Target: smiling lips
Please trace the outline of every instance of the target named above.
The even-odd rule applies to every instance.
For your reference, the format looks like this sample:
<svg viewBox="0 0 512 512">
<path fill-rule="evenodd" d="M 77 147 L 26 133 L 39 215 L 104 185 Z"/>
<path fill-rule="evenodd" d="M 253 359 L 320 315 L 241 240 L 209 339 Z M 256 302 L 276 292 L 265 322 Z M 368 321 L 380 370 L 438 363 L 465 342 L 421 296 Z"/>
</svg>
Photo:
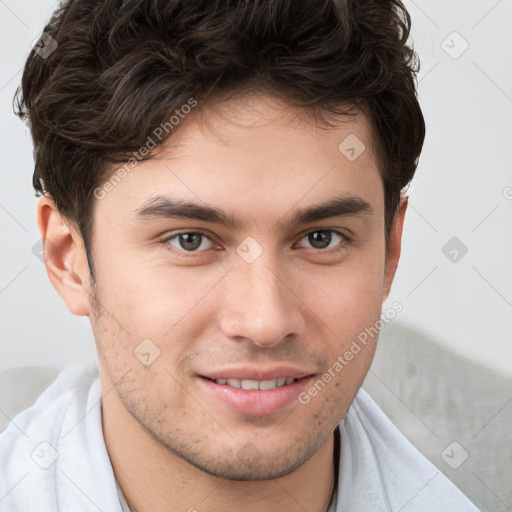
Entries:
<svg viewBox="0 0 512 512">
<path fill-rule="evenodd" d="M 280 366 L 266 369 L 251 367 L 228 368 L 207 374 L 199 375 L 204 390 L 211 396 L 234 411 L 246 414 L 260 415 L 276 413 L 295 402 L 300 392 L 305 388 L 312 377 L 313 372 L 287 366 Z"/>
</svg>

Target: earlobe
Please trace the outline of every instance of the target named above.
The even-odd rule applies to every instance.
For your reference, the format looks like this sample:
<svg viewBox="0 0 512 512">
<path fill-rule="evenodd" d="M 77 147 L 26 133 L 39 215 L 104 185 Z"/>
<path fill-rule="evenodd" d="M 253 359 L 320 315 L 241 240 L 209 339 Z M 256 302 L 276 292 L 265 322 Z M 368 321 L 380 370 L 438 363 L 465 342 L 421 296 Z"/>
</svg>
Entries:
<svg viewBox="0 0 512 512">
<path fill-rule="evenodd" d="M 62 217 L 55 204 L 49 197 L 42 197 L 39 201 L 37 207 L 37 217 L 38 225 L 43 244 L 44 263 L 51 283 L 62 298 L 71 313 L 81 316 L 87 316 L 89 312 L 89 273 L 82 238 L 70 224 Z"/>
<path fill-rule="evenodd" d="M 401 251 L 401 246 L 403 227 L 408 203 L 408 199 L 405 195 L 401 195 L 399 207 L 394 219 L 390 232 L 385 268 L 383 302 L 386 300 L 389 295 L 391 287 L 396 271 L 400 257 Z"/>
</svg>

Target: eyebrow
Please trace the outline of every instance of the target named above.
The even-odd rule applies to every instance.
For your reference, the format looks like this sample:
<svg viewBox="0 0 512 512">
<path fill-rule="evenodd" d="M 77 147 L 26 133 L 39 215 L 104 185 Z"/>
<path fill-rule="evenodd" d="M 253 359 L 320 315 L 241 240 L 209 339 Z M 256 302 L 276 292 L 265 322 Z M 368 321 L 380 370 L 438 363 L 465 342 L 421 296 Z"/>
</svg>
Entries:
<svg viewBox="0 0 512 512">
<path fill-rule="evenodd" d="M 248 224 L 244 219 L 238 218 L 225 210 L 198 203 L 162 196 L 156 196 L 148 201 L 140 208 L 136 210 L 136 218 L 142 220 L 160 218 L 176 218 L 197 220 L 212 223 L 221 224 L 233 231 L 241 231 L 247 229 Z M 288 224 L 292 227 L 334 217 L 369 215 L 373 214 L 373 208 L 368 202 L 357 196 L 351 195 L 335 197 L 319 204 L 297 209 L 292 215 L 288 214 L 277 223 L 280 228 Z"/>
</svg>

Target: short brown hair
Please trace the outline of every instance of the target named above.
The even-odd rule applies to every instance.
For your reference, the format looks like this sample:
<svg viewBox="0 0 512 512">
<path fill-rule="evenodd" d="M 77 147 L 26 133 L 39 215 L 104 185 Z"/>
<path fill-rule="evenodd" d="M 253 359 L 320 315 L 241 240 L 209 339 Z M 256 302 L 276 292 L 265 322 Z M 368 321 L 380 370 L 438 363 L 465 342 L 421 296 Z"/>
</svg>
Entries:
<svg viewBox="0 0 512 512">
<path fill-rule="evenodd" d="M 113 164 L 125 161 L 146 142 L 149 135 L 192 97 L 202 106 L 216 93 L 237 91 L 247 87 L 260 87 L 287 99 L 289 103 L 324 113 L 349 114 L 350 109 L 366 112 L 371 124 L 384 186 L 387 236 L 400 200 L 400 193 L 414 175 L 425 135 L 424 119 L 417 99 L 415 81 L 419 66 L 416 54 L 407 43 L 410 31 L 410 16 L 400 0 L 69 0 L 62 3 L 44 28 L 45 37 L 51 36 L 57 43 L 55 50 L 45 58 L 33 49 L 28 57 L 16 99 L 16 114 L 28 121 L 34 142 L 35 168 L 32 182 L 38 195 L 42 193 L 41 178 L 47 194 L 53 198 L 60 212 L 75 225 L 83 237 L 92 278 L 93 268 L 90 250 L 93 222 L 92 207 L 95 189 L 109 178 Z"/>
</svg>

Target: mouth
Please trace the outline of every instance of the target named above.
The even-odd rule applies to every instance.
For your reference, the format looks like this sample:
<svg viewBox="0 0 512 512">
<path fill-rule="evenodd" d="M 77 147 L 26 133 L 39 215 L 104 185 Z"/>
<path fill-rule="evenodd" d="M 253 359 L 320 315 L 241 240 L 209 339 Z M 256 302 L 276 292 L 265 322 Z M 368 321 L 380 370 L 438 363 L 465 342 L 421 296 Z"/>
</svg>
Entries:
<svg viewBox="0 0 512 512">
<path fill-rule="evenodd" d="M 265 375 L 259 378 L 252 372 L 251 378 L 244 378 L 241 371 L 235 372 L 225 372 L 231 375 L 219 373 L 214 375 L 198 375 L 200 384 L 204 390 L 214 402 L 223 408 L 227 406 L 229 410 L 250 415 L 268 415 L 282 411 L 298 403 L 297 399 L 299 394 L 306 388 L 315 375 L 310 373 L 294 372 L 287 371 L 280 374 L 275 372 L 271 375 Z"/>
</svg>

